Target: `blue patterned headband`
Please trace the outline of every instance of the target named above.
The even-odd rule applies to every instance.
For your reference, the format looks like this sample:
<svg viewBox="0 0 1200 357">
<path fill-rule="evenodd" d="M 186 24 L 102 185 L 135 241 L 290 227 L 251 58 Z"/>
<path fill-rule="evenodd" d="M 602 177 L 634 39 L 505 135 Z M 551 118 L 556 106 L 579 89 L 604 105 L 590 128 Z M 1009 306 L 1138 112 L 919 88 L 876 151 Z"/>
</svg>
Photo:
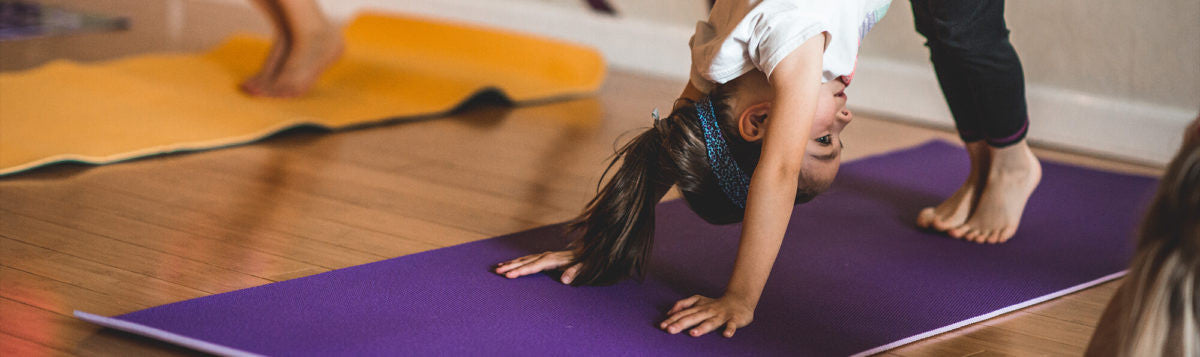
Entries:
<svg viewBox="0 0 1200 357">
<path fill-rule="evenodd" d="M 719 183 L 727 198 L 740 208 L 744 208 L 747 196 L 750 179 L 734 160 L 727 144 L 718 125 L 710 97 L 706 95 L 702 100 L 696 103 L 696 108 L 702 124 L 709 163 Z"/>
</svg>

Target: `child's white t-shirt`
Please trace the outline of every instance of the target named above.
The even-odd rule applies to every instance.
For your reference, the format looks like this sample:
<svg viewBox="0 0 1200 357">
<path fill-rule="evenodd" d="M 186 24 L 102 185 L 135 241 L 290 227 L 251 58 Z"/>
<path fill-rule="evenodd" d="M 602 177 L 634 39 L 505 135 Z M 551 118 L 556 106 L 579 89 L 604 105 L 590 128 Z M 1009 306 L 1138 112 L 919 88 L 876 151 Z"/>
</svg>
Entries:
<svg viewBox="0 0 1200 357">
<path fill-rule="evenodd" d="M 707 21 L 699 21 L 690 42 L 692 53 L 691 81 L 695 87 L 705 93 L 710 92 L 716 84 L 725 83 L 757 68 L 769 77 L 775 67 L 791 52 L 812 37 L 826 33 L 830 36 L 823 57 L 823 83 L 842 77 L 848 85 L 854 71 L 860 42 L 873 25 L 885 15 L 892 0 L 722 0 L 716 2 Z"/>
</svg>

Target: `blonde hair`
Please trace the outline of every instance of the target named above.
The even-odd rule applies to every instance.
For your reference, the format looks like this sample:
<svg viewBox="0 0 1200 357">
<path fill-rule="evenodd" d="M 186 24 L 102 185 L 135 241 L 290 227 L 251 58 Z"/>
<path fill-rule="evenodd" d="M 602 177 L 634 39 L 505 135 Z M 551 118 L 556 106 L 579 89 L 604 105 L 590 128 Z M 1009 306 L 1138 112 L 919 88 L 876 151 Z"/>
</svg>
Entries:
<svg viewBox="0 0 1200 357">
<path fill-rule="evenodd" d="M 1116 353 L 1121 356 L 1200 356 L 1200 346 L 1196 346 L 1200 332 L 1196 318 L 1196 278 L 1195 265 L 1184 264 L 1179 252 L 1168 255 L 1156 271 L 1153 267 L 1155 262 L 1149 256 L 1159 251 L 1152 251 L 1140 256 L 1131 268 L 1124 294 L 1113 301 L 1129 309 L 1117 317 Z"/>
<path fill-rule="evenodd" d="M 1109 353 L 1119 356 L 1200 356 L 1200 296 L 1196 295 L 1200 287 L 1200 136 L 1190 135 L 1169 167 L 1160 184 L 1159 190 L 1142 226 L 1138 250 L 1125 281 L 1109 307 L 1116 315 L 1111 318 L 1112 325 L 1114 341 L 1093 341 L 1093 344 L 1111 342 L 1114 349 L 1110 351 L 1090 350 L 1090 352 Z M 1099 331 L 1107 326 L 1098 326 Z"/>
</svg>

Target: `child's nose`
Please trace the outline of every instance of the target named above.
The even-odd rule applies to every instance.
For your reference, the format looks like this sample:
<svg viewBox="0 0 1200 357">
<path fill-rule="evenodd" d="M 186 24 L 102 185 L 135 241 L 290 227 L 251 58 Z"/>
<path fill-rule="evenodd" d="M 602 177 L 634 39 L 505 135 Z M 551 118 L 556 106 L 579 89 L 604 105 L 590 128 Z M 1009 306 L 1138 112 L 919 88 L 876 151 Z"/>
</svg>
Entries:
<svg viewBox="0 0 1200 357">
<path fill-rule="evenodd" d="M 848 124 L 853 118 L 853 113 L 848 109 L 843 109 L 839 112 L 838 112 L 836 116 L 838 120 L 843 122 L 844 124 Z"/>
</svg>

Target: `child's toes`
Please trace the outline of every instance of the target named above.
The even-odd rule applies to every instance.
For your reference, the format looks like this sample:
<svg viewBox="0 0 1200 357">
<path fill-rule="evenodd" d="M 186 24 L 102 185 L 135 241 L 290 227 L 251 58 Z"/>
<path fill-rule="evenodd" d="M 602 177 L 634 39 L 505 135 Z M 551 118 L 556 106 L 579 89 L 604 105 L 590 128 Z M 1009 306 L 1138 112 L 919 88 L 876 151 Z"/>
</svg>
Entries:
<svg viewBox="0 0 1200 357">
<path fill-rule="evenodd" d="M 952 229 L 948 230 L 947 234 L 957 239 L 963 239 L 967 233 L 971 230 L 971 227 L 967 225 L 961 225 Z"/>
<path fill-rule="evenodd" d="M 936 213 L 934 207 L 927 207 L 922 210 L 919 214 L 917 220 L 917 226 L 923 229 L 927 229 L 931 228 L 934 223 L 936 217 Z"/>
<path fill-rule="evenodd" d="M 1012 238 L 1015 234 L 1016 228 L 1014 227 L 1006 227 L 998 232 L 998 242 L 1002 243 Z"/>
<path fill-rule="evenodd" d="M 974 242 L 978 243 L 982 243 L 986 242 L 986 237 L 989 231 L 988 230 L 976 228 L 967 234 L 967 239 Z"/>
</svg>

